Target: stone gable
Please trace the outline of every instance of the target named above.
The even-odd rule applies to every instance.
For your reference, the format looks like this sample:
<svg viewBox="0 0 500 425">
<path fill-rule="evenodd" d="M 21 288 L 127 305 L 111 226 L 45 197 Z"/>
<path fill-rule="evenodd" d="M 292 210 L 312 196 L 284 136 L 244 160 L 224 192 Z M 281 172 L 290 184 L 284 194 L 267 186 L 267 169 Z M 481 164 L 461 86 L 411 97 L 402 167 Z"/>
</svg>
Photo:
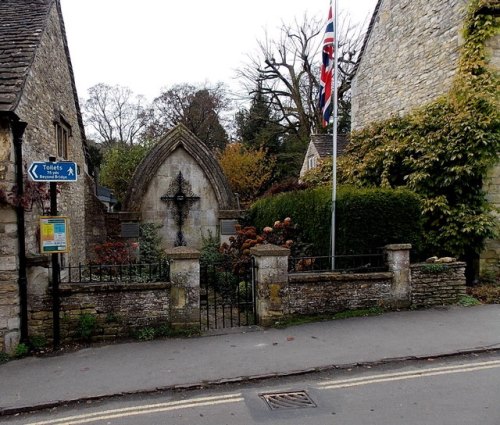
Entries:
<svg viewBox="0 0 500 425">
<path fill-rule="evenodd" d="M 236 209 L 236 203 L 227 181 L 219 165 L 208 147 L 184 126 L 180 125 L 170 131 L 151 151 L 138 167 L 131 182 L 125 205 L 126 211 L 140 212 L 142 222 L 159 224 L 164 249 L 176 246 L 179 227 L 174 198 L 178 189 L 177 179 L 182 175 L 182 193 L 192 199 L 187 207 L 182 229 L 186 245 L 193 248 L 201 248 L 202 239 L 210 234 L 216 236 L 219 232 L 221 218 L 236 218 L 240 214 Z"/>
<path fill-rule="evenodd" d="M 392 115 L 402 115 L 448 91 L 457 67 L 461 40 L 460 33 L 463 18 L 465 14 L 466 0 L 381 0 L 372 20 L 372 26 L 365 42 L 364 50 L 352 85 L 352 129 L 362 128 L 371 122 L 387 119 Z"/>
</svg>

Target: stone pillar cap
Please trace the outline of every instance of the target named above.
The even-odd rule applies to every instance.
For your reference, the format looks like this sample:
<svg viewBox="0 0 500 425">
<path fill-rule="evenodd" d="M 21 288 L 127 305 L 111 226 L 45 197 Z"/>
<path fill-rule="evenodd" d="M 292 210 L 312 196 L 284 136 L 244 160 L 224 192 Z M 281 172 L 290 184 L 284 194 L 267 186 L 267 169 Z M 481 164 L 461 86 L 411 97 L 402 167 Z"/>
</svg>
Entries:
<svg viewBox="0 0 500 425">
<path fill-rule="evenodd" d="M 170 248 L 166 249 L 165 252 L 168 258 L 175 259 L 200 259 L 200 251 L 195 249 L 184 246 L 177 246 L 179 247 Z"/>
<path fill-rule="evenodd" d="M 250 253 L 254 256 L 258 257 L 269 256 L 290 256 L 290 249 L 271 244 L 263 244 L 261 245 L 257 245 L 251 248 L 250 249 Z"/>
<path fill-rule="evenodd" d="M 385 250 L 392 251 L 406 250 L 410 250 L 412 249 L 412 245 L 410 244 L 389 244 L 389 245 L 384 246 Z"/>
</svg>

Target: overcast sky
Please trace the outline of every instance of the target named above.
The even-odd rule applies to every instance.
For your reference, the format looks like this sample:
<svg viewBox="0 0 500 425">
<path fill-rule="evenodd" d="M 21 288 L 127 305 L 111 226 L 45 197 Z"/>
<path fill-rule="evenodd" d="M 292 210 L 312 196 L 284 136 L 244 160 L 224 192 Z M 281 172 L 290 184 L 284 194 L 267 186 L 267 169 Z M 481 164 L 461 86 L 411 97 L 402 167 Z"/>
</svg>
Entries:
<svg viewBox="0 0 500 425">
<path fill-rule="evenodd" d="M 143 94 L 150 100 L 159 95 L 161 88 L 180 83 L 215 83 L 221 81 L 235 87 L 235 70 L 245 62 L 247 55 L 255 51 L 258 39 L 263 39 L 266 29 L 270 35 L 276 34 L 281 22 L 290 23 L 307 15 L 326 19 L 329 5 L 328 0 L 191 0 L 177 1 L 155 0 L 61 0 L 68 40 L 79 96 L 86 99 L 88 88 L 101 82 L 113 85 L 117 84 L 129 87 L 137 94 Z M 377 0 L 340 0 L 339 9 L 350 16 L 353 22 L 364 22 L 373 11 Z"/>
</svg>

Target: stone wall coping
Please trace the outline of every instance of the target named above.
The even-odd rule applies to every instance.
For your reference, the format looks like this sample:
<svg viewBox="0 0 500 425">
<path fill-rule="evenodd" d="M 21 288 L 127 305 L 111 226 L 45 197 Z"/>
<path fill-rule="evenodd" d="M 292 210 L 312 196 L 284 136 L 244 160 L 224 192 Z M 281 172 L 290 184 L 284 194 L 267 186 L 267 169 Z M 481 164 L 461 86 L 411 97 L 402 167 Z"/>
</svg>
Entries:
<svg viewBox="0 0 500 425">
<path fill-rule="evenodd" d="M 387 245 L 383 248 L 387 251 L 395 251 L 406 250 L 410 250 L 412 249 L 412 245 L 410 244 L 391 244 Z"/>
<path fill-rule="evenodd" d="M 193 248 L 188 247 L 184 246 L 177 246 L 179 247 L 170 248 L 166 249 L 165 252 L 168 258 L 173 259 L 181 260 L 182 259 L 199 259 L 201 255 L 200 251 Z"/>
<path fill-rule="evenodd" d="M 326 282 L 344 282 L 346 281 L 355 283 L 357 281 L 362 282 L 371 281 L 392 280 L 393 274 L 389 272 L 359 273 L 321 272 L 317 273 L 295 273 L 289 274 L 289 283 L 294 284 L 303 283 Z"/>
<path fill-rule="evenodd" d="M 116 282 L 103 282 L 101 283 L 67 283 L 61 284 L 59 289 L 61 294 L 86 293 L 124 292 L 144 291 L 169 289 L 172 285 L 168 282 L 122 283 Z M 51 288 L 49 288 L 49 292 L 51 292 Z"/>
<path fill-rule="evenodd" d="M 457 261 L 458 262 L 446 263 L 419 263 L 411 264 L 410 267 L 412 269 L 425 269 L 425 268 L 430 266 L 431 265 L 438 265 L 443 266 L 447 268 L 459 268 L 466 267 L 466 263 Z"/>
<path fill-rule="evenodd" d="M 271 244 L 264 244 L 258 245 L 250 248 L 250 252 L 252 256 L 259 257 L 263 257 L 270 256 L 268 257 L 289 256 L 290 254 L 290 249 L 278 246 Z"/>
</svg>

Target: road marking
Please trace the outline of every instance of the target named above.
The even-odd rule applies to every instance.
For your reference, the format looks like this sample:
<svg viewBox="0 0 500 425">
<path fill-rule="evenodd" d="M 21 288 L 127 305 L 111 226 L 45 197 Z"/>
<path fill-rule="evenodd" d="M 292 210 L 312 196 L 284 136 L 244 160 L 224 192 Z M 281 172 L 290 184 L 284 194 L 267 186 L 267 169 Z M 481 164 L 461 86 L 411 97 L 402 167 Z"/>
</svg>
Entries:
<svg viewBox="0 0 500 425">
<path fill-rule="evenodd" d="M 500 361 L 490 361 L 488 362 L 473 363 L 468 365 L 461 365 L 444 367 L 430 368 L 418 371 L 412 371 L 374 375 L 342 380 L 334 380 L 318 384 L 319 389 L 335 389 L 366 385 L 376 383 L 388 382 L 400 380 L 420 378 L 430 376 L 435 376 L 448 374 L 463 373 L 500 367 Z"/>
<path fill-rule="evenodd" d="M 244 400 L 240 393 L 218 396 L 204 397 L 186 400 L 139 406 L 119 409 L 115 409 L 86 414 L 71 416 L 63 418 L 31 423 L 26 425 L 74 425 L 106 420 L 162 412 L 180 409 L 192 408 L 230 403 L 240 402 Z"/>
</svg>

